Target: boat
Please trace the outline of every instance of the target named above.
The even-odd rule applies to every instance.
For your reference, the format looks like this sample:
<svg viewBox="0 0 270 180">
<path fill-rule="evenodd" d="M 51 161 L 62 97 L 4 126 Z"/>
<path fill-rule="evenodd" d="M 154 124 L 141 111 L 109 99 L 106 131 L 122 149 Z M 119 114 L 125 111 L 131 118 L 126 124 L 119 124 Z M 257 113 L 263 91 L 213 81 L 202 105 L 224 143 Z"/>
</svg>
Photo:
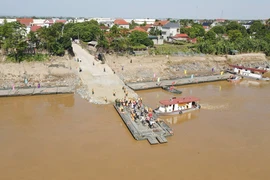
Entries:
<svg viewBox="0 0 270 180">
<path fill-rule="evenodd" d="M 241 76 L 233 75 L 231 75 L 230 78 L 227 79 L 228 82 L 236 83 L 241 81 L 240 80 L 243 78 Z"/>
<path fill-rule="evenodd" d="M 234 69 L 232 70 L 235 74 L 240 76 L 244 78 L 249 78 L 257 80 L 269 81 L 270 79 L 270 78 L 262 76 L 267 72 L 267 70 L 255 68 L 251 68 L 242 66 L 234 65 L 229 65 L 229 66 Z"/>
<path fill-rule="evenodd" d="M 200 99 L 196 97 L 183 97 L 179 98 L 173 97 L 174 98 L 159 101 L 159 102 L 161 105 L 153 111 L 158 115 L 173 115 L 185 113 L 198 109 L 202 108 L 201 107 L 199 104 L 199 101 Z"/>
<path fill-rule="evenodd" d="M 183 92 L 177 89 L 173 86 L 162 86 L 162 89 L 172 93 L 179 94 L 180 94 L 182 93 Z"/>
</svg>

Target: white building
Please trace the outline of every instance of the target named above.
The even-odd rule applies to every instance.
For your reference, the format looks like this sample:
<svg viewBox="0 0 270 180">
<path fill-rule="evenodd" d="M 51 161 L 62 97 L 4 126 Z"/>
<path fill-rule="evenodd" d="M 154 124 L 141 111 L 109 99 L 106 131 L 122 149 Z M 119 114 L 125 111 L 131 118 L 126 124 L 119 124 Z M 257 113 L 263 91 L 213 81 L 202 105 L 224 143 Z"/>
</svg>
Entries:
<svg viewBox="0 0 270 180">
<path fill-rule="evenodd" d="M 129 29 L 129 23 L 127 22 L 123 19 L 117 19 L 114 21 L 114 25 L 116 25 L 121 28 L 124 28 Z"/>
<path fill-rule="evenodd" d="M 112 27 L 114 24 L 115 19 L 111 18 L 90 18 L 89 21 L 91 20 L 95 20 L 96 21 L 100 24 L 103 24 L 108 27 Z"/>
<path fill-rule="evenodd" d="M 170 36 L 171 37 L 175 36 L 175 35 L 180 33 L 180 25 L 181 24 L 177 23 L 170 22 L 168 23 L 163 26 L 162 27 L 162 35 L 164 40 L 168 40 Z"/>
<path fill-rule="evenodd" d="M 125 19 L 126 22 L 131 23 L 133 21 L 137 24 L 141 25 L 142 24 L 146 23 L 147 24 L 154 24 L 155 23 L 155 19 L 143 18 L 145 19 Z"/>
<path fill-rule="evenodd" d="M 85 19 L 83 18 L 77 19 L 79 18 L 75 18 L 74 21 L 74 23 L 80 23 L 85 22 Z"/>
<path fill-rule="evenodd" d="M 44 23 L 45 19 L 33 19 L 33 21 L 32 25 L 43 26 L 44 26 Z"/>
<path fill-rule="evenodd" d="M 8 21 L 8 23 L 17 21 L 17 19 L 6 19 L 7 23 Z M 5 19 L 0 19 L 0 25 L 3 25 L 5 20 Z"/>
</svg>

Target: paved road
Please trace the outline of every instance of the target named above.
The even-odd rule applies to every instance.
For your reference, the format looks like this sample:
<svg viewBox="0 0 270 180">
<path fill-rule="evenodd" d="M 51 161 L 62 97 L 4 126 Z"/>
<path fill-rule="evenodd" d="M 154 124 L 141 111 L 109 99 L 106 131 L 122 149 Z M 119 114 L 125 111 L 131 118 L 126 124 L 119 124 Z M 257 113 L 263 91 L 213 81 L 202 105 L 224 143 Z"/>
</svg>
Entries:
<svg viewBox="0 0 270 180">
<path fill-rule="evenodd" d="M 78 63 L 82 70 L 83 71 L 79 73 L 79 75 L 84 85 L 87 85 L 89 92 L 92 94 L 92 89 L 94 89 L 94 94 L 95 95 L 91 95 L 91 99 L 95 101 L 106 103 L 104 100 L 106 96 L 108 102 L 114 102 L 116 98 L 123 98 L 125 95 L 122 89 L 125 85 L 121 79 L 115 74 L 113 72 L 110 67 L 106 64 L 101 64 L 101 62 L 94 59 L 94 57 L 85 50 L 83 49 L 78 45 L 74 43 L 72 44 L 74 53 L 76 58 L 79 58 L 83 61 Z M 129 89 L 128 92 L 129 90 L 128 96 L 131 97 L 137 97 L 137 94 L 133 91 Z M 116 96 L 114 98 L 113 94 L 114 90 L 116 92 Z M 92 65 L 94 61 L 95 65 Z M 105 71 L 104 73 L 104 69 L 105 67 Z"/>
</svg>

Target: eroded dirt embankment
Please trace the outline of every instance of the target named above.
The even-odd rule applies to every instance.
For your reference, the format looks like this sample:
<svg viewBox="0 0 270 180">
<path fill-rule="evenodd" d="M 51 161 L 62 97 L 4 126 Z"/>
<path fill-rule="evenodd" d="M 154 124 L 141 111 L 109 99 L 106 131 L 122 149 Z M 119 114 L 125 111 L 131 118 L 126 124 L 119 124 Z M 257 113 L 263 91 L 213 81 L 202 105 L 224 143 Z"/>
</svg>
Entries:
<svg viewBox="0 0 270 180">
<path fill-rule="evenodd" d="M 222 71 L 226 70 L 229 67 L 228 64 L 236 64 L 250 67 L 263 66 L 261 67 L 269 66 L 270 62 L 265 56 L 265 54 L 259 53 L 252 54 L 231 55 L 223 56 L 212 56 L 208 55 L 202 56 L 185 56 L 187 57 L 179 56 L 175 57 L 171 56 L 122 56 L 106 55 L 106 61 L 110 66 L 125 82 L 148 81 L 153 80 L 151 79 L 159 77 L 162 79 L 169 79 L 178 78 L 191 75 L 192 74 L 199 76 L 200 75 L 212 75 L 213 73 L 218 74 Z M 211 72 L 213 68 L 214 72 Z"/>
<path fill-rule="evenodd" d="M 72 60 L 68 56 L 53 58 L 51 60 L 43 62 L 24 62 L 18 63 L 0 62 L 0 88 L 9 88 L 13 86 L 18 87 L 33 86 L 37 86 L 39 82 L 43 86 L 70 86 L 76 83 L 78 79 L 76 74 L 78 66 L 76 62 Z M 25 79 L 27 79 L 27 86 L 25 83 Z"/>
</svg>

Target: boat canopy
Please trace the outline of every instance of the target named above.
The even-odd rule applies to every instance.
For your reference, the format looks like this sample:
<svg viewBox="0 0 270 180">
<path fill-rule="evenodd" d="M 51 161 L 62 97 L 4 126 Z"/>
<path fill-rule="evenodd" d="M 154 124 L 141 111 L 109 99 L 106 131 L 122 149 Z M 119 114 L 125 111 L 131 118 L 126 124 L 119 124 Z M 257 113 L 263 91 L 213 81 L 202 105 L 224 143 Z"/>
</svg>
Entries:
<svg viewBox="0 0 270 180">
<path fill-rule="evenodd" d="M 254 68 L 250 68 L 242 66 L 232 65 L 228 65 L 231 67 L 241 69 L 249 70 L 253 72 L 258 72 L 263 74 L 264 73 L 268 71 L 266 70 L 265 70 Z"/>
<path fill-rule="evenodd" d="M 182 98 L 174 98 L 167 100 L 163 100 L 159 101 L 160 104 L 165 105 L 179 104 L 183 104 L 186 103 L 199 101 L 200 99 L 196 97 L 184 97 Z"/>
</svg>

